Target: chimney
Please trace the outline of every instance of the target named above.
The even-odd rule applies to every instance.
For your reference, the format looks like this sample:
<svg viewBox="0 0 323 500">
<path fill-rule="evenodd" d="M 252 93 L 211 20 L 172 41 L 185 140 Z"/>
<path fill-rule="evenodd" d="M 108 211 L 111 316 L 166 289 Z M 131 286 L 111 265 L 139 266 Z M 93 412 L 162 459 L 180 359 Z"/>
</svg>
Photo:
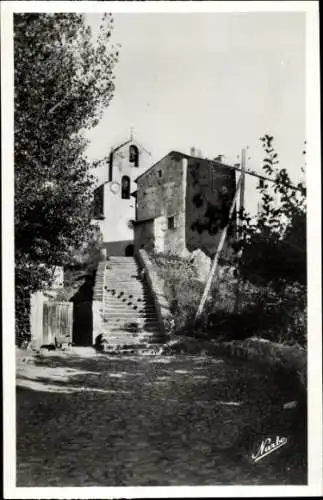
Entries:
<svg viewBox="0 0 323 500">
<path fill-rule="evenodd" d="M 214 158 L 214 161 L 222 162 L 224 157 L 224 155 L 222 154 L 218 155 Z"/>
<path fill-rule="evenodd" d="M 191 147 L 190 150 L 190 155 L 194 157 L 195 157 L 196 152 L 195 147 Z"/>
</svg>

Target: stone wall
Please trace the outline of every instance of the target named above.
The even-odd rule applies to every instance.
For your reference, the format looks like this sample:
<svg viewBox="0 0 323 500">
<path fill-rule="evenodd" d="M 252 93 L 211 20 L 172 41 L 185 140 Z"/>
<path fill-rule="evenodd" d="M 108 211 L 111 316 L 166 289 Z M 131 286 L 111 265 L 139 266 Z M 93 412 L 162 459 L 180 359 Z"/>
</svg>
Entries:
<svg viewBox="0 0 323 500">
<path fill-rule="evenodd" d="M 216 223 L 210 232 L 206 227 L 210 221 L 222 216 L 224 212 L 229 212 L 230 206 L 235 193 L 236 185 L 235 177 L 236 175 L 235 170 L 227 166 L 204 159 L 196 158 L 189 158 L 187 172 L 186 209 L 186 245 L 189 251 L 200 249 L 208 255 L 214 254 L 218 246 L 221 234 L 221 229 Z M 224 249 L 223 255 L 227 252 L 227 245 Z"/>
<path fill-rule="evenodd" d="M 128 240 L 118 241 L 114 241 L 104 242 L 102 246 L 106 253 L 106 257 L 113 256 L 125 256 L 127 248 L 132 245 L 132 247 L 134 243 L 132 239 Z"/>
<path fill-rule="evenodd" d="M 138 187 L 137 192 L 137 222 L 135 230 L 136 247 L 139 248 L 143 244 L 146 246 L 155 248 L 159 252 L 183 254 L 186 248 L 185 243 L 185 191 L 186 187 L 185 166 L 185 160 L 181 154 L 172 152 L 165 157 L 156 164 L 147 172 L 137 180 Z M 147 233 L 140 232 L 140 221 L 145 221 L 148 219 L 154 219 L 154 232 L 151 236 L 152 242 L 147 241 Z M 144 236 L 144 241 L 140 241 L 140 235 Z"/>
<path fill-rule="evenodd" d="M 143 248 L 147 251 L 151 251 L 155 249 L 154 238 L 154 220 L 150 219 L 152 220 L 143 221 L 139 224 L 135 224 L 134 237 L 134 244 L 136 248 Z"/>
<path fill-rule="evenodd" d="M 161 333 L 166 335 L 169 331 L 170 327 L 170 322 L 172 317 L 169 304 L 164 292 L 164 280 L 156 273 L 154 266 L 145 250 L 141 249 L 136 250 L 136 256 L 140 267 L 144 268 L 147 282 L 151 292 L 153 299 L 158 321 Z"/>
<path fill-rule="evenodd" d="M 171 339 L 164 345 L 161 354 L 167 355 L 176 354 L 183 354 L 213 356 L 223 355 L 252 362 L 258 365 L 269 368 L 280 373 L 294 375 L 296 381 L 301 389 L 307 391 L 307 350 L 297 345 L 290 346 L 276 343 L 260 338 L 253 337 L 242 341 L 236 340 L 228 342 L 221 342 L 197 339 L 192 337 L 178 336 L 173 335 Z"/>
<path fill-rule="evenodd" d="M 96 337 L 104 332 L 103 324 L 104 302 L 103 304 L 104 290 L 104 286 L 106 261 L 103 261 L 98 264 L 93 292 L 92 311 L 93 323 L 92 342 L 94 345 Z"/>
</svg>

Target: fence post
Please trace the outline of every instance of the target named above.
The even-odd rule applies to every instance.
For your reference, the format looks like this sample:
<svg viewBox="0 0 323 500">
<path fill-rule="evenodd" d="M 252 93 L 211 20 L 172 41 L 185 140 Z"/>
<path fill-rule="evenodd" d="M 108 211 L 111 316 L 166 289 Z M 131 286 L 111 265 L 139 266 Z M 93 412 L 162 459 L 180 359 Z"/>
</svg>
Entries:
<svg viewBox="0 0 323 500">
<path fill-rule="evenodd" d="M 42 291 L 38 291 L 31 294 L 30 303 L 30 320 L 31 342 L 32 348 L 36 350 L 40 348 L 42 344 L 43 334 L 43 310 L 44 296 Z"/>
</svg>

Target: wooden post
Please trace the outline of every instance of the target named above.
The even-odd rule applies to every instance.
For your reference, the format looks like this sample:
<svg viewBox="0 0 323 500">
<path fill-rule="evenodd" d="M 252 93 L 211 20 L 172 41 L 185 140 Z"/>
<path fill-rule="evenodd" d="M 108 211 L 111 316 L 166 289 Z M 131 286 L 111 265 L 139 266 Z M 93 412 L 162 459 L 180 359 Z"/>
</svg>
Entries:
<svg viewBox="0 0 323 500">
<path fill-rule="evenodd" d="M 239 209 L 239 213 L 243 213 L 242 212 L 244 208 L 245 187 L 245 180 L 246 160 L 246 150 L 244 149 L 242 150 L 241 159 L 241 183 L 240 192 Z M 243 219 L 239 214 L 239 232 L 241 236 L 242 228 L 242 223 Z"/>
<path fill-rule="evenodd" d="M 243 148 L 241 156 L 241 186 L 240 190 L 239 211 L 239 219 L 237 236 L 240 238 L 243 236 L 242 224 L 243 224 L 244 199 L 245 195 L 245 183 L 246 161 L 246 150 Z M 239 278 L 238 276 L 235 288 L 235 294 L 234 313 L 237 313 L 239 309 L 240 295 L 240 287 Z"/>
<path fill-rule="evenodd" d="M 242 175 L 241 175 L 237 184 L 236 190 L 229 213 L 229 221 L 223 230 L 221 236 L 217 250 L 215 255 L 207 282 L 199 305 L 198 310 L 196 314 L 195 321 L 198 319 L 202 312 L 209 293 L 212 282 L 217 269 L 219 258 L 223 249 L 229 226 L 237 200 L 242 180 Z"/>
<path fill-rule="evenodd" d="M 31 340 L 31 344 L 33 349 L 39 349 L 43 342 L 43 311 L 44 297 L 42 291 L 39 291 L 32 294 L 30 299 L 31 303 L 30 314 L 30 322 Z"/>
</svg>

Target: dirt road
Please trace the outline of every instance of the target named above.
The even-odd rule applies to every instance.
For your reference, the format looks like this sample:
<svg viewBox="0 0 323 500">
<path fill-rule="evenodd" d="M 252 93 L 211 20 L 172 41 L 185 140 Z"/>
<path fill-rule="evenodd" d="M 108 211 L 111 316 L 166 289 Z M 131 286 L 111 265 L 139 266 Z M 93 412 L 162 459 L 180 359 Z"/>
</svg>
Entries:
<svg viewBox="0 0 323 500">
<path fill-rule="evenodd" d="M 171 357 L 144 356 L 131 358 L 106 356 L 84 351 L 66 355 L 53 354 L 38 357 L 32 365 L 19 361 L 17 376 L 17 486 L 136 486 L 155 485 L 306 484 L 305 421 L 299 409 L 282 410 L 283 404 L 295 397 L 291 390 L 282 388 L 284 381 L 278 380 L 271 374 L 262 373 L 246 362 L 217 358 L 181 356 Z M 265 438 L 276 440 L 277 436 L 287 438 L 287 443 L 257 462 L 251 459 Z"/>
</svg>

